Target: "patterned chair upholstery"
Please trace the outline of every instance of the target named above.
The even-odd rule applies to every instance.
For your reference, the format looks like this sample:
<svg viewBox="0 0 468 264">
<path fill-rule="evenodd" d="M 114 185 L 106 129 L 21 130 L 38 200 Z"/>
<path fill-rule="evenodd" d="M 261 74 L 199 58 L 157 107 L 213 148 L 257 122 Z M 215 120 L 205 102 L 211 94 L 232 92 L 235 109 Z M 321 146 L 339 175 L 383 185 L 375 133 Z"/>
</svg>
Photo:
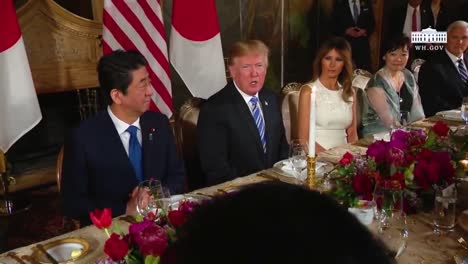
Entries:
<svg viewBox="0 0 468 264">
<path fill-rule="evenodd" d="M 292 82 L 284 86 L 281 93 L 283 98 L 281 105 L 281 109 L 285 131 L 286 136 L 288 143 L 292 139 L 297 138 L 298 130 L 297 132 L 298 126 L 298 114 L 299 92 L 302 84 L 297 82 Z"/>
<path fill-rule="evenodd" d="M 364 103 L 366 99 L 366 96 L 365 89 L 370 78 L 372 78 L 372 74 L 369 72 L 365 70 L 361 69 L 356 69 L 353 73 L 353 78 L 352 85 L 355 91 L 356 91 L 357 107 L 356 111 L 357 121 L 357 126 L 358 132 L 361 130 L 362 116 L 365 115 Z M 361 135 L 358 136 L 361 137 Z"/>
<path fill-rule="evenodd" d="M 184 159 L 188 186 L 191 191 L 205 186 L 205 179 L 201 167 L 199 156 L 197 137 L 197 124 L 201 106 L 205 100 L 203 99 L 194 97 L 190 99 L 181 106 L 176 123 L 176 136 L 179 150 L 183 158 Z"/>
<path fill-rule="evenodd" d="M 415 78 L 416 82 L 418 82 L 418 79 L 419 71 L 422 65 L 425 61 L 424 59 L 418 58 L 411 63 L 411 64 L 410 68 L 413 73 L 413 74 Z"/>
</svg>

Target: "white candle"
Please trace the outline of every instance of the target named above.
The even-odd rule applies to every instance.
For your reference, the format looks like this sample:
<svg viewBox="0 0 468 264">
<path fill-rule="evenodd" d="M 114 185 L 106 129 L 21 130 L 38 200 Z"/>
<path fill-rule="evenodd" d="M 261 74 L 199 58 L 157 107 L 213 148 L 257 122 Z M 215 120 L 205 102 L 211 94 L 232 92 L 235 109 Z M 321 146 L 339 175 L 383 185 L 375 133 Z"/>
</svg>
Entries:
<svg viewBox="0 0 468 264">
<path fill-rule="evenodd" d="M 316 87 L 315 84 L 312 88 L 310 104 L 310 112 L 309 133 L 309 156 L 311 157 L 315 157 L 315 151 L 316 131 Z"/>
</svg>

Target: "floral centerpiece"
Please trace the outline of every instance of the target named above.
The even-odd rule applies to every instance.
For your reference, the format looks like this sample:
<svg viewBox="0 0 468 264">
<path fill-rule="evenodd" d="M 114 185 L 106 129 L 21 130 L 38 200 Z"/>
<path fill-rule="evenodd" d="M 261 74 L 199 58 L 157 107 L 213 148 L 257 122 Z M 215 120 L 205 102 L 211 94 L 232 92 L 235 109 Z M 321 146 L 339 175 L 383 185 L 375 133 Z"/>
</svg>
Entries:
<svg viewBox="0 0 468 264">
<path fill-rule="evenodd" d="M 137 217 L 136 222 L 131 224 L 127 234 L 121 231 L 118 226 L 114 226 L 112 234 L 110 230 L 112 223 L 112 213 L 110 208 L 106 208 L 102 210 L 97 209 L 93 212 L 90 212 L 90 217 L 93 223 L 97 228 L 102 229 L 106 232 L 108 238 L 104 246 L 104 251 L 109 258 L 98 263 L 103 264 L 119 263 L 134 264 L 159 264 L 170 243 L 176 242 L 176 231 L 186 220 L 190 213 L 199 205 L 197 202 L 189 200 L 182 200 L 177 208 L 166 212 L 159 210 L 154 213 L 150 212 L 146 217 Z"/>
<path fill-rule="evenodd" d="M 380 186 L 407 193 L 404 203 L 404 211 L 409 211 L 416 207 L 422 195 L 426 192 L 430 192 L 436 187 L 445 187 L 453 183 L 455 174 L 455 164 L 452 160 L 455 150 L 451 137 L 451 133 L 448 126 L 442 122 L 438 122 L 426 133 L 424 129 L 396 130 L 392 133 L 389 143 L 382 140 L 372 143 L 368 148 L 365 156 L 354 156 L 350 153 L 346 153 L 339 162 L 336 169 L 336 188 L 331 194 L 346 205 L 352 207 L 356 205 L 359 200 L 372 200 L 375 186 Z"/>
</svg>

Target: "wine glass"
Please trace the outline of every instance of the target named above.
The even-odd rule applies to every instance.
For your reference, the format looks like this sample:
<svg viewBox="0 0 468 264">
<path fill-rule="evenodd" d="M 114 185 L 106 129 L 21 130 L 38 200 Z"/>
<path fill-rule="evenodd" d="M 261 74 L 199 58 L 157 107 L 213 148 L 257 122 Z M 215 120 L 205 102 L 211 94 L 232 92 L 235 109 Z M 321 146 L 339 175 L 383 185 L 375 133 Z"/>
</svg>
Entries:
<svg viewBox="0 0 468 264">
<path fill-rule="evenodd" d="M 294 174 L 294 176 L 298 179 L 302 181 L 306 179 L 302 176 L 304 176 L 302 172 L 303 170 L 307 168 L 307 158 L 308 146 L 306 142 L 301 140 L 292 140 L 290 145 L 289 160 L 292 166 Z"/>
<path fill-rule="evenodd" d="M 147 217 L 151 211 L 155 216 L 158 215 L 158 209 L 164 209 L 164 194 L 162 186 L 160 181 L 154 179 L 150 179 L 140 183 L 137 190 L 137 212 L 143 217 Z"/>
<path fill-rule="evenodd" d="M 408 111 L 401 110 L 400 113 L 400 125 L 404 127 L 405 127 L 409 124 L 410 116 L 410 112 Z"/>
</svg>

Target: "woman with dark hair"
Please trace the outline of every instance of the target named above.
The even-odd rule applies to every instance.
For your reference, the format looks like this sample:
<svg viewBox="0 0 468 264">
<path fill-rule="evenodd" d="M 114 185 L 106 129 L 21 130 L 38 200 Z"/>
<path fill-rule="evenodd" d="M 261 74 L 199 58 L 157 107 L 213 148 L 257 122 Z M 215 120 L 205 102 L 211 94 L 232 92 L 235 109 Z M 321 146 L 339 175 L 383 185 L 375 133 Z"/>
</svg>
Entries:
<svg viewBox="0 0 468 264">
<path fill-rule="evenodd" d="M 385 246 L 371 234 L 369 230 L 344 208 L 328 196 L 294 185 L 274 182 L 252 185 L 238 192 L 215 198 L 196 210 L 178 232 L 178 239 L 173 248 L 169 250 L 171 257 L 175 258 L 172 263 L 184 264 L 195 263 L 241 263 L 246 264 L 255 263 L 322 263 L 353 264 L 372 263 L 387 264 L 395 262 L 388 256 Z"/>
<path fill-rule="evenodd" d="M 314 72 L 313 81 L 307 83 L 301 88 L 299 100 L 298 119 L 298 138 L 305 142 L 308 140 L 309 130 L 310 108 L 312 87 L 316 87 L 316 153 L 341 145 L 356 141 L 357 139 L 356 117 L 355 94 L 351 86 L 352 78 L 352 68 L 351 49 L 349 44 L 344 38 L 338 37 L 334 37 L 324 42 L 319 50 L 314 62 L 313 68 Z"/>
<path fill-rule="evenodd" d="M 377 71 L 373 78 L 368 82 L 366 90 L 367 99 L 364 104 L 362 116 L 362 135 L 368 135 L 386 131 L 395 126 L 404 125 L 424 118 L 424 113 L 418 89 L 417 83 L 412 73 L 405 67 L 408 61 L 410 44 L 410 40 L 406 35 L 401 35 L 388 42 L 383 58 L 385 63 L 384 67 Z"/>
</svg>

